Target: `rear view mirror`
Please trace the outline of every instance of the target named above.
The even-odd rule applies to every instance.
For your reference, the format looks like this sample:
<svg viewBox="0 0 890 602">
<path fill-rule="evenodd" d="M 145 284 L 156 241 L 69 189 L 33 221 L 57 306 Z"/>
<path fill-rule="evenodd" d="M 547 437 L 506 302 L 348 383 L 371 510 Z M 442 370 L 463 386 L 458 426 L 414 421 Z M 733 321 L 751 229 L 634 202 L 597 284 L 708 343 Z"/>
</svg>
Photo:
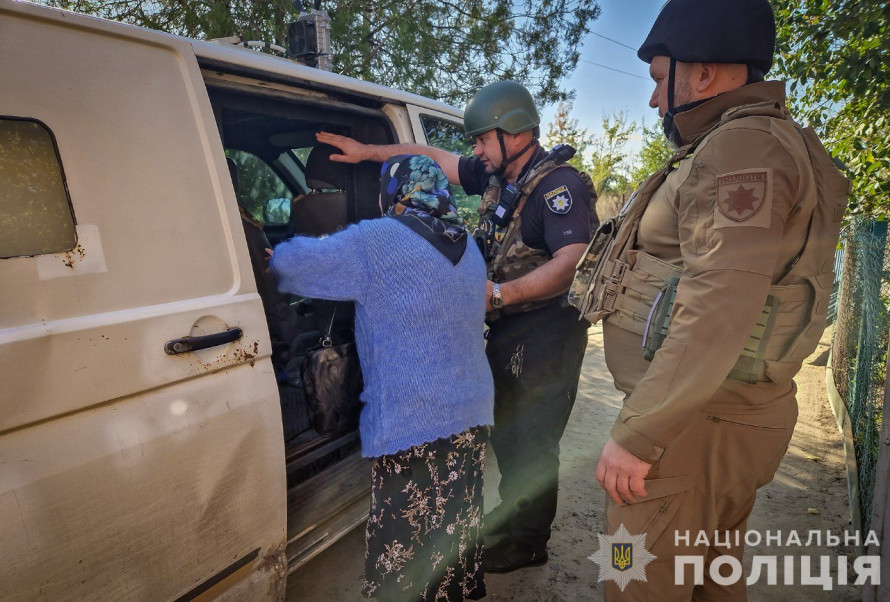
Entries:
<svg viewBox="0 0 890 602">
<path fill-rule="evenodd" d="M 289 223 L 291 210 L 291 198 L 273 198 L 267 200 L 263 206 L 263 222 L 267 225 L 283 225 Z"/>
</svg>

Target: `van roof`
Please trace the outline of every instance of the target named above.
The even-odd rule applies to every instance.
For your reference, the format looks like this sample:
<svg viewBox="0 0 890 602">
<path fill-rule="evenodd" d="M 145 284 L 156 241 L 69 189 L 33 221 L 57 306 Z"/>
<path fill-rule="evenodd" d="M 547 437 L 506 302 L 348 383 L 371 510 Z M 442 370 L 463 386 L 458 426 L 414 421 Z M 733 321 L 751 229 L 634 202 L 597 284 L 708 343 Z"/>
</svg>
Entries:
<svg viewBox="0 0 890 602">
<path fill-rule="evenodd" d="M 27 13 L 52 21 L 84 20 L 80 24 L 91 29 L 98 29 L 112 32 L 116 35 L 145 41 L 152 40 L 157 43 L 170 43 L 171 38 L 191 45 L 200 64 L 205 67 L 264 77 L 272 76 L 280 81 L 285 81 L 313 87 L 320 91 L 344 93 L 377 100 L 418 105 L 458 117 L 462 117 L 462 111 L 454 106 L 407 92 L 302 65 L 292 60 L 263 53 L 224 43 L 199 40 L 83 14 L 20 0 L 0 0 L 0 12 Z"/>
<path fill-rule="evenodd" d="M 218 42 L 204 41 L 189 39 L 202 66 L 217 67 L 229 67 L 241 72 L 245 71 L 278 76 L 279 78 L 314 84 L 319 90 L 345 92 L 379 100 L 413 104 L 461 117 L 463 112 L 454 106 L 418 95 L 377 84 L 303 65 L 289 59 L 262 53 L 241 47 Z"/>
</svg>

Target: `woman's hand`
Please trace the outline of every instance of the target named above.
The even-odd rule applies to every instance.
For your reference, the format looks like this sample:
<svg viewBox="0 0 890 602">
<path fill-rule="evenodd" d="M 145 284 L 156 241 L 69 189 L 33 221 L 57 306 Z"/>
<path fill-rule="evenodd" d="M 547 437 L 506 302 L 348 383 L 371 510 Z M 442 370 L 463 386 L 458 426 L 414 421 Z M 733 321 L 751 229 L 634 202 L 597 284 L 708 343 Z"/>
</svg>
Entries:
<svg viewBox="0 0 890 602">
<path fill-rule="evenodd" d="M 267 273 L 271 273 L 270 262 L 274 255 L 274 250 L 270 248 L 264 248 L 265 252 L 267 256 L 265 258 L 265 262 L 266 266 L 265 271 Z"/>
</svg>

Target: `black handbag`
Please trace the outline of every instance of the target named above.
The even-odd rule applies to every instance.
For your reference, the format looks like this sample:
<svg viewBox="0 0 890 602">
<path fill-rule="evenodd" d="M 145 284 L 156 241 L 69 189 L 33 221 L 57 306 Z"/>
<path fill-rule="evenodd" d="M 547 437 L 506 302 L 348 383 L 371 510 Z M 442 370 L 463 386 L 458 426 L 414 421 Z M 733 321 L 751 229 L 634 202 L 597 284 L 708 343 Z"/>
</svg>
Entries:
<svg viewBox="0 0 890 602">
<path fill-rule="evenodd" d="M 301 370 L 309 421 L 312 428 L 322 436 L 332 437 L 358 428 L 361 407 L 360 394 L 363 388 L 363 382 L 356 345 L 352 341 L 336 345 L 332 344 L 331 335 L 334 322 L 335 309 L 327 334 L 321 338 L 319 345 L 307 351 Z"/>
</svg>

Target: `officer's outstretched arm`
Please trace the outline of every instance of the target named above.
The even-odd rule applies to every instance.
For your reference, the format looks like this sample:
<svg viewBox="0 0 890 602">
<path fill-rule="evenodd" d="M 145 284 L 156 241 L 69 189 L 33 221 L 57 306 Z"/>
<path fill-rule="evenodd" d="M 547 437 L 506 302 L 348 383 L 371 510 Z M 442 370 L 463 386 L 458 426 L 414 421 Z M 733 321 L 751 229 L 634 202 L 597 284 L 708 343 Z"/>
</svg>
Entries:
<svg viewBox="0 0 890 602">
<path fill-rule="evenodd" d="M 505 305 L 550 299 L 568 291 L 574 277 L 576 266 L 587 247 L 586 243 L 573 243 L 565 246 L 557 250 L 553 255 L 552 259 L 521 278 L 501 284 L 501 294 Z"/>
<path fill-rule="evenodd" d="M 441 167 L 450 183 L 460 185 L 458 166 L 460 156 L 451 152 L 431 146 L 407 143 L 388 145 L 365 144 L 348 137 L 325 132 L 320 132 L 315 135 L 320 143 L 331 145 L 341 150 L 341 154 L 330 154 L 330 160 L 347 163 L 358 163 L 364 161 L 384 162 L 390 157 L 401 154 L 417 154 L 429 156 Z"/>
</svg>

